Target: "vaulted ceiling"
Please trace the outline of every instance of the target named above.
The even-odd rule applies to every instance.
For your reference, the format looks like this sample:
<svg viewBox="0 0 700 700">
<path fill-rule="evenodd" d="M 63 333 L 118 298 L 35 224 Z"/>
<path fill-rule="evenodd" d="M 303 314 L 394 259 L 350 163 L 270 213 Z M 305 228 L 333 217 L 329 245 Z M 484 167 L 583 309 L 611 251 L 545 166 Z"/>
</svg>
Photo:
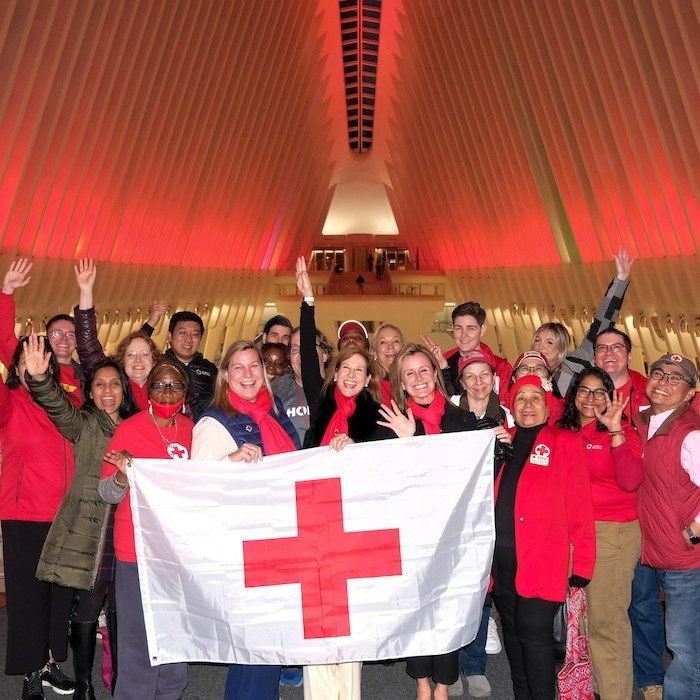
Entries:
<svg viewBox="0 0 700 700">
<path fill-rule="evenodd" d="M 349 148 L 338 1 L 327 0 L 3 0 L 0 7 L 0 250 L 5 261 L 16 255 L 69 260 L 83 256 L 127 265 L 260 271 L 291 269 L 294 258 L 325 242 L 321 232 L 336 191 L 360 183 L 387 196 L 399 231 L 391 243 L 419 252 L 422 267 L 448 271 L 608 260 L 622 241 L 640 258 L 697 254 L 700 241 L 700 3 L 696 0 L 383 0 L 372 148 L 359 156 Z"/>
</svg>

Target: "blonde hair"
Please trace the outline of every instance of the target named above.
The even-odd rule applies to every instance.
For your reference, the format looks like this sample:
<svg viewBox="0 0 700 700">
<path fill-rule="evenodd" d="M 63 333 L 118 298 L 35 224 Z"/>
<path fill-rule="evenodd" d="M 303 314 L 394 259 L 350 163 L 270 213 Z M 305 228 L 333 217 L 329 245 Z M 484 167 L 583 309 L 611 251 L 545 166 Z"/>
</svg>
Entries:
<svg viewBox="0 0 700 700">
<path fill-rule="evenodd" d="M 220 410 L 226 415 L 235 415 L 239 412 L 232 406 L 228 396 L 228 383 L 224 375 L 227 370 L 231 360 L 235 354 L 248 350 L 253 350 L 256 354 L 261 365 L 263 384 L 268 391 L 272 400 L 272 408 L 278 416 L 279 412 L 274 398 L 270 383 L 264 368 L 264 363 L 260 349 L 253 342 L 246 340 L 238 340 L 231 345 L 224 354 L 221 360 L 215 383 L 212 405 L 216 408 Z"/>
<path fill-rule="evenodd" d="M 379 388 L 379 382 L 380 370 L 378 365 L 369 353 L 363 348 L 353 345 L 349 345 L 339 352 L 328 367 L 326 373 L 326 377 L 322 389 L 323 394 L 328 393 L 335 382 L 335 374 L 339 366 L 345 361 L 351 357 L 357 355 L 363 358 L 366 364 L 366 370 L 370 379 L 367 389 L 376 402 L 381 403 L 381 398 Z"/>
<path fill-rule="evenodd" d="M 542 331 L 548 331 L 553 334 L 557 345 L 558 353 L 558 361 L 556 365 L 551 365 L 551 371 L 553 374 L 562 363 L 568 351 L 571 340 L 569 332 L 564 325 L 556 322 L 546 322 L 537 329 L 533 335 L 533 343 L 536 336 Z"/>
<path fill-rule="evenodd" d="M 405 339 L 401 329 L 391 323 L 385 322 L 380 325 L 372 336 L 369 349 L 376 360 L 376 353 L 378 341 L 378 336 L 381 331 L 387 329 L 393 330 L 400 338 L 402 348 L 405 344 Z"/>
<path fill-rule="evenodd" d="M 405 345 L 397 355 L 391 367 L 390 374 L 390 378 L 392 397 L 397 404 L 401 412 L 405 412 L 407 407 L 407 394 L 402 387 L 402 382 L 401 373 L 403 360 L 407 357 L 418 354 L 424 354 L 437 374 L 435 380 L 436 388 L 445 398 L 449 400 L 443 377 L 442 372 L 435 358 L 427 347 L 420 344 L 410 343 Z"/>
</svg>

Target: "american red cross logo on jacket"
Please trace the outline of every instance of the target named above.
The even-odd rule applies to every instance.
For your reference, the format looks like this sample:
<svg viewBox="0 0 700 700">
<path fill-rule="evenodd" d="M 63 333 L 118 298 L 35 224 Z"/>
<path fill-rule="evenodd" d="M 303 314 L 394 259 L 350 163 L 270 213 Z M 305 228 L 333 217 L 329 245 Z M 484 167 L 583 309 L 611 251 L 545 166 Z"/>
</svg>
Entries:
<svg viewBox="0 0 700 700">
<path fill-rule="evenodd" d="M 243 541 L 245 587 L 254 587 L 299 583 L 301 587 L 304 639 L 350 636 L 350 620 L 347 585 L 349 579 L 402 575 L 399 529 L 371 530 L 347 533 L 344 528 L 342 503 L 341 482 L 339 478 L 299 482 L 295 484 L 298 533 L 297 537 Z"/>
<path fill-rule="evenodd" d="M 536 446 L 534 451 L 538 456 L 543 457 L 548 457 L 550 453 L 550 448 L 546 445 L 541 443 Z"/>
</svg>

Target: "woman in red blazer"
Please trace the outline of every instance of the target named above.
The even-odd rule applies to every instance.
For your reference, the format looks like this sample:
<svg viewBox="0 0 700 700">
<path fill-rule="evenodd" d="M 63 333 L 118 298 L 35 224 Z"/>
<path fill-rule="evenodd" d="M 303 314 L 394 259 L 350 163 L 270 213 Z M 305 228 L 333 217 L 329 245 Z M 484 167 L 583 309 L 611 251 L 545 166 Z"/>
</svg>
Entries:
<svg viewBox="0 0 700 700">
<path fill-rule="evenodd" d="M 586 586 L 591 579 L 595 561 L 595 534 L 589 478 L 581 442 L 572 433 L 547 425 L 549 414 L 545 391 L 538 376 L 530 375 L 515 381 L 510 396 L 516 430 L 513 442 L 513 456 L 502 465 L 497 476 L 495 508 L 496 538 L 493 571 L 493 596 L 502 620 L 505 647 L 511 667 L 511 676 L 516 700 L 553 700 L 555 696 L 555 664 L 553 634 L 553 621 L 558 605 L 566 599 L 567 586 Z"/>
</svg>

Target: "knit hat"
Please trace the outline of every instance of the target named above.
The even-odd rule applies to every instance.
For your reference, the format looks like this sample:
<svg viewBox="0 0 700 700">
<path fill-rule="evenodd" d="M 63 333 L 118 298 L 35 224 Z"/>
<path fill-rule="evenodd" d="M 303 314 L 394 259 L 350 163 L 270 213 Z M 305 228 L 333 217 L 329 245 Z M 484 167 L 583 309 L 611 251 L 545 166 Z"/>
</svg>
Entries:
<svg viewBox="0 0 700 700">
<path fill-rule="evenodd" d="M 547 368 L 551 370 L 549 363 L 547 359 L 544 354 L 539 351 L 533 350 L 528 350 L 520 355 L 513 366 L 514 370 L 518 368 L 524 361 L 530 359 L 534 359 L 544 364 Z"/>
<path fill-rule="evenodd" d="M 495 370 L 495 361 L 494 357 L 490 352 L 480 349 L 475 349 L 470 351 L 464 356 L 460 356 L 458 360 L 458 375 L 462 373 L 463 369 L 467 366 L 475 362 L 482 362 L 487 364 Z"/>
<path fill-rule="evenodd" d="M 338 330 L 338 338 L 339 340 L 347 333 L 353 330 L 358 331 L 363 334 L 365 338 L 368 338 L 368 333 L 366 329 L 362 323 L 356 320 L 351 319 L 343 322 L 340 326 Z"/>
<path fill-rule="evenodd" d="M 698 380 L 698 373 L 695 364 L 689 359 L 679 354 L 665 354 L 654 362 L 651 366 L 650 372 L 664 364 L 669 364 L 674 365 L 679 373 L 695 388 Z"/>
<path fill-rule="evenodd" d="M 550 415 L 560 416 L 560 410 L 559 406 L 560 400 L 555 397 L 551 389 L 548 389 L 549 381 L 542 379 L 536 375 L 526 375 L 517 380 L 510 389 L 508 394 L 509 405 L 512 409 L 514 399 L 517 393 L 523 386 L 530 385 L 540 388 L 544 393 L 545 399 Z"/>
</svg>

